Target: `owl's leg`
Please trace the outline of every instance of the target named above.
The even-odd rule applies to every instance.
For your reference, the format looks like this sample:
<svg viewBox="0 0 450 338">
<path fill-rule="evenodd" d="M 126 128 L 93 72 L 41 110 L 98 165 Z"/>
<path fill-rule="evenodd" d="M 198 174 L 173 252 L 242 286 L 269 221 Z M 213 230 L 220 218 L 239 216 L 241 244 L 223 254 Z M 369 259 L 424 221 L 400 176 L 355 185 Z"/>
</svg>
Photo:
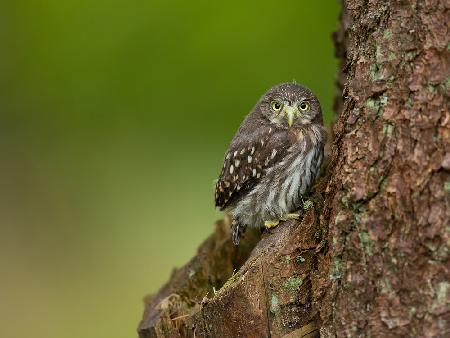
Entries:
<svg viewBox="0 0 450 338">
<path fill-rule="evenodd" d="M 264 221 L 264 227 L 267 229 L 269 229 L 277 227 L 281 219 L 282 221 L 283 219 L 280 214 L 278 214 L 276 209 L 274 208 L 270 208 L 269 205 L 266 205 L 265 208 L 266 218 L 267 216 L 268 220 Z"/>
<path fill-rule="evenodd" d="M 233 219 L 231 228 L 232 236 L 232 241 L 235 246 L 239 245 L 240 241 L 241 238 L 246 229 L 246 225 L 241 224 L 235 220 L 234 221 Z"/>
</svg>

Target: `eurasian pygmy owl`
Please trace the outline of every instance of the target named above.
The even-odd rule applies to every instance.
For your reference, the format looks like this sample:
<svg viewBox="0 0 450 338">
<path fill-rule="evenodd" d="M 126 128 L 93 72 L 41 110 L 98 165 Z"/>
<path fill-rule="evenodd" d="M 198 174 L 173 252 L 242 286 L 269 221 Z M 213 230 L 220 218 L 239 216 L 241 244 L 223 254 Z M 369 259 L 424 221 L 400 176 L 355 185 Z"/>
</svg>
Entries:
<svg viewBox="0 0 450 338">
<path fill-rule="evenodd" d="M 326 137 L 320 104 L 315 95 L 309 89 L 294 83 L 283 83 L 272 88 L 264 94 L 250 113 L 245 118 L 233 139 L 225 156 L 222 170 L 215 188 L 215 205 L 228 213 L 232 221 L 232 237 L 234 244 L 238 245 L 241 235 L 247 226 L 270 228 L 277 225 L 279 221 L 299 216 L 292 213 L 302 207 L 303 196 L 307 194 L 318 175 L 322 161 Z"/>
</svg>

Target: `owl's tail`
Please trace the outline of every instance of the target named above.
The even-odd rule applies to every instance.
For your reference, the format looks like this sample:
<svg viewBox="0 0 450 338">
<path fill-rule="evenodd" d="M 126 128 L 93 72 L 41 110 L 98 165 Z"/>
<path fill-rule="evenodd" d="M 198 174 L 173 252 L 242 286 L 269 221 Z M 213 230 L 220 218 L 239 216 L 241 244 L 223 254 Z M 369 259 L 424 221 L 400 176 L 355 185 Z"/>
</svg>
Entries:
<svg viewBox="0 0 450 338">
<path fill-rule="evenodd" d="M 239 224 L 236 220 L 233 220 L 232 223 L 231 227 L 231 231 L 232 235 L 231 234 L 233 244 L 237 246 L 238 244 L 239 246 L 240 240 L 241 238 L 246 229 L 246 225 Z"/>
</svg>

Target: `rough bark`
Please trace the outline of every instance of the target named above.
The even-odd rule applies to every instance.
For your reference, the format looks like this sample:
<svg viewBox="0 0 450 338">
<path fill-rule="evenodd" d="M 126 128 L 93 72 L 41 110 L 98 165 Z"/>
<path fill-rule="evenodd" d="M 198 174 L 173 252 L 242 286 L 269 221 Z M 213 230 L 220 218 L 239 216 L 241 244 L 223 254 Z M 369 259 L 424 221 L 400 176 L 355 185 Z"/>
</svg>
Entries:
<svg viewBox="0 0 450 338">
<path fill-rule="evenodd" d="M 337 120 L 334 126 L 328 169 L 317 185 L 314 197 L 300 222 L 292 221 L 282 224 L 275 230 L 262 236 L 249 235 L 242 249 L 232 248 L 226 227 L 220 222 L 215 234 L 207 240 L 191 263 L 174 274 L 166 286 L 154 296 L 147 299 L 144 317 L 139 327 L 140 337 L 313 337 L 319 334 L 324 337 L 385 336 L 443 337 L 450 336 L 450 134 L 449 92 L 450 86 L 449 1 L 428 0 L 418 1 L 346 0 L 343 4 L 340 29 L 335 35 L 337 54 L 341 61 L 338 83 L 344 97 L 336 100 Z M 220 290 L 215 295 L 212 286 Z"/>
</svg>

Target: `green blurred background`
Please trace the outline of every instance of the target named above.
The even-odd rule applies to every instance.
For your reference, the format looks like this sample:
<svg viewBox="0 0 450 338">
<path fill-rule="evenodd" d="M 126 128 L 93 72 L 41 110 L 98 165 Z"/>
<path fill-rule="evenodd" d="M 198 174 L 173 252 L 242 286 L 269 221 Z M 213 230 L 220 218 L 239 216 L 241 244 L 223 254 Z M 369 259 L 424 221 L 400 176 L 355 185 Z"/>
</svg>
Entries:
<svg viewBox="0 0 450 338">
<path fill-rule="evenodd" d="M 0 337 L 68 338 L 83 337 L 133 337 L 143 309 L 142 296 L 157 290 L 168 277 L 173 267 L 182 265 L 194 255 L 197 247 L 212 231 L 214 221 L 222 216 L 213 207 L 213 182 L 219 172 L 223 155 L 238 125 L 263 92 L 274 84 L 295 79 L 311 88 L 321 100 L 327 121 L 330 121 L 337 63 L 330 34 L 337 28 L 338 1 L 247 1 L 109 1 L 13 0 L 0 5 Z"/>
</svg>

